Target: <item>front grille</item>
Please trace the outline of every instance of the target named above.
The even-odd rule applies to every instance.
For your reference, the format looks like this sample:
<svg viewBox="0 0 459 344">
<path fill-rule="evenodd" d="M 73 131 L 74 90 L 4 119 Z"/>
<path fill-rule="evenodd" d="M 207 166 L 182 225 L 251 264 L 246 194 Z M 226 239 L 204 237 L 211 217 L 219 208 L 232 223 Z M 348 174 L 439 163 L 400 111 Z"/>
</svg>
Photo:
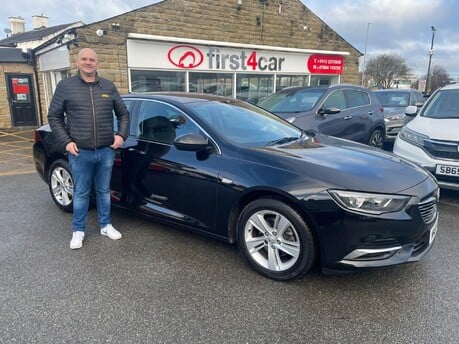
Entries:
<svg viewBox="0 0 459 344">
<path fill-rule="evenodd" d="M 432 156 L 437 158 L 444 159 L 459 160 L 459 142 L 455 141 L 441 141 L 429 139 L 425 139 L 424 142 L 424 149 Z"/>
<path fill-rule="evenodd" d="M 422 218 L 425 223 L 428 224 L 434 221 L 436 217 L 437 213 L 437 200 L 433 197 L 431 198 L 430 198 L 426 201 L 418 204 L 418 208 L 420 212 Z"/>
</svg>

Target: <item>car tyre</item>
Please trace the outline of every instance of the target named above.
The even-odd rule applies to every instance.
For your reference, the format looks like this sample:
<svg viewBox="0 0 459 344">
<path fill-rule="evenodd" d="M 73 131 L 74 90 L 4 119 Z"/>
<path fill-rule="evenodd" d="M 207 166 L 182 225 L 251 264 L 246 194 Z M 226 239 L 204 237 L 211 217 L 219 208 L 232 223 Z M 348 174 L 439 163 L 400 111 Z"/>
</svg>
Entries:
<svg viewBox="0 0 459 344">
<path fill-rule="evenodd" d="M 370 137 L 368 141 L 368 145 L 374 147 L 382 149 L 383 147 L 385 137 L 384 133 L 381 129 L 377 129 L 375 130 L 374 130 Z"/>
<path fill-rule="evenodd" d="M 49 182 L 48 184 L 50 193 L 53 200 L 60 209 L 65 212 L 73 212 L 73 199 L 74 185 L 72 176 L 70 170 L 69 164 L 64 160 L 56 160 L 51 166 L 49 172 Z"/>
<path fill-rule="evenodd" d="M 290 206 L 280 200 L 272 198 L 260 198 L 248 204 L 241 212 L 237 222 L 238 244 L 242 253 L 254 270 L 270 278 L 283 281 L 298 277 L 308 272 L 313 265 L 316 254 L 314 236 L 306 223 L 300 214 Z"/>
</svg>

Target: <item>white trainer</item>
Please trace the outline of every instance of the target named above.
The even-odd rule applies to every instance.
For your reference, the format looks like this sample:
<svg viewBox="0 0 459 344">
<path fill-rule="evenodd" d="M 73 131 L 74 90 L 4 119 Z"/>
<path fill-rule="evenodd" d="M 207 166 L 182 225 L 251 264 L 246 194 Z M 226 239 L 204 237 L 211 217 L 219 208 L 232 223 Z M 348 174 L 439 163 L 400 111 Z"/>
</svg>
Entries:
<svg viewBox="0 0 459 344">
<path fill-rule="evenodd" d="M 70 244 L 70 248 L 73 249 L 79 249 L 83 246 L 83 242 L 85 234 L 85 232 L 81 231 L 74 231 L 72 237 Z"/>
<path fill-rule="evenodd" d="M 106 236 L 113 240 L 117 240 L 122 238 L 122 237 L 121 233 L 114 228 L 111 224 L 109 224 L 100 229 L 101 236 L 102 235 Z"/>
</svg>

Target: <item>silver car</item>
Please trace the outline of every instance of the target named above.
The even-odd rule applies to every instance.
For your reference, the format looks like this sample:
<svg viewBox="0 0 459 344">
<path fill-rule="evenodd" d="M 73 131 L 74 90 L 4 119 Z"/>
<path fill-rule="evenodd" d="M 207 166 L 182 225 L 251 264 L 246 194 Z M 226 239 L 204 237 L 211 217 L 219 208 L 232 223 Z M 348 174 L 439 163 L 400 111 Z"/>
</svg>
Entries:
<svg viewBox="0 0 459 344">
<path fill-rule="evenodd" d="M 373 91 L 384 109 L 384 116 L 386 131 L 385 142 L 393 142 L 402 127 L 414 117 L 405 116 L 405 107 L 412 105 L 420 109 L 424 103 L 424 98 L 421 93 L 413 89 L 384 89 Z"/>
</svg>

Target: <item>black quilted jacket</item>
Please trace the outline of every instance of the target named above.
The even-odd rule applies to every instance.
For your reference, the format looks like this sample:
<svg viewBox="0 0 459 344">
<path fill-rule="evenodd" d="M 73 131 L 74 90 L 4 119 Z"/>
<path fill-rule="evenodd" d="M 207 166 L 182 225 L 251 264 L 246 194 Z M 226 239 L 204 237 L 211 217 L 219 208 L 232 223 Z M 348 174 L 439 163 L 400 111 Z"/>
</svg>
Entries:
<svg viewBox="0 0 459 344">
<path fill-rule="evenodd" d="M 93 83 L 87 83 L 78 75 L 59 81 L 48 111 L 48 122 L 59 143 L 64 147 L 73 140 L 80 149 L 92 149 L 110 146 L 113 142 L 115 133 L 114 128 L 113 113 L 117 116 L 118 129 L 116 133 L 126 139 L 129 132 L 129 113 L 114 84 L 110 81 L 100 77 Z"/>
</svg>

